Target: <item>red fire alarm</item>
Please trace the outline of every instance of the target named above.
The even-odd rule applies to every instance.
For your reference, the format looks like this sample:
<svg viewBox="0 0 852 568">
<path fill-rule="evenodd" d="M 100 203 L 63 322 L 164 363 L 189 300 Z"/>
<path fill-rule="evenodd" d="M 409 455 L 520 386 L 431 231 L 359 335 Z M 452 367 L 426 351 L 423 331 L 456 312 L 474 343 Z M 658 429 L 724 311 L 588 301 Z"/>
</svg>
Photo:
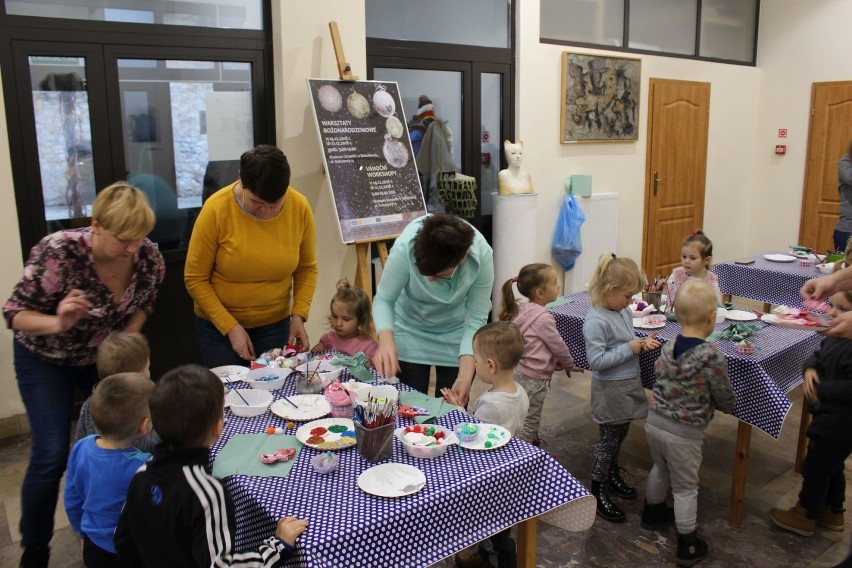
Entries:
<svg viewBox="0 0 852 568">
<path fill-rule="evenodd" d="M 787 129 L 785 128 L 783 128 L 778 130 L 778 137 L 781 138 L 786 138 L 787 136 Z"/>
<path fill-rule="evenodd" d="M 786 154 L 786 145 L 776 145 L 775 148 L 775 154 L 778 155 L 782 155 Z"/>
</svg>

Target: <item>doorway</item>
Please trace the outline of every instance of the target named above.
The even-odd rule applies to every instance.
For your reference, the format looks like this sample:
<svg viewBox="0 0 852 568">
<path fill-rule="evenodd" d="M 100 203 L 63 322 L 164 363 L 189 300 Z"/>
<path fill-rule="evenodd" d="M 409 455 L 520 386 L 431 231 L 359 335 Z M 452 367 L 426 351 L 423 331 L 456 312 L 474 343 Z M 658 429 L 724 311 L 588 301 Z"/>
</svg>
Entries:
<svg viewBox="0 0 852 568">
<path fill-rule="evenodd" d="M 847 150 L 852 136 L 852 81 L 815 83 L 812 86 L 811 113 L 799 237 L 799 244 L 811 247 L 818 251 L 833 250 L 833 232 L 838 216 L 839 201 L 838 184 L 838 162 Z"/>
<path fill-rule="evenodd" d="M 646 159 L 643 241 L 642 266 L 649 278 L 658 275 L 667 275 L 680 264 L 681 241 L 689 234 L 703 225 L 706 176 L 706 162 L 709 126 L 710 83 L 650 78 L 649 87 L 648 145 Z"/>
</svg>

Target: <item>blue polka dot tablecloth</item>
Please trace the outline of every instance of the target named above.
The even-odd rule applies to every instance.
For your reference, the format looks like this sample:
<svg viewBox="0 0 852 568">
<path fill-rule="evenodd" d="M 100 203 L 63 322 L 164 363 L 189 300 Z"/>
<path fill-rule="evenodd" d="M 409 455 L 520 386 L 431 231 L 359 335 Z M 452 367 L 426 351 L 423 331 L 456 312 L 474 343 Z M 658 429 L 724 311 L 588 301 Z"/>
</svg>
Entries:
<svg viewBox="0 0 852 568">
<path fill-rule="evenodd" d="M 756 347 L 754 355 L 740 355 L 731 341 L 720 338 L 715 344 L 727 356 L 729 376 L 736 395 L 736 403 L 733 413 L 737 418 L 762 430 L 777 439 L 791 403 L 786 394 L 802 382 L 802 364 L 819 346 L 821 338 L 817 333 L 773 326 L 757 320 L 752 322 L 762 329 L 754 336 L 749 338 Z M 550 310 L 555 317 L 558 331 L 571 350 L 577 366 L 588 369 L 582 326 L 591 302 L 586 292 L 578 292 L 568 296 L 573 302 Z M 651 388 L 655 382 L 654 365 L 660 353 L 658 349 L 640 354 L 641 379 L 646 388 Z M 668 322 L 658 332 L 657 339 L 664 343 L 676 338 L 681 331 L 680 325 L 675 322 Z M 731 322 L 726 322 L 717 325 L 717 330 L 725 329 Z M 643 337 L 648 334 L 645 330 L 637 329 L 637 335 Z"/>
<path fill-rule="evenodd" d="M 309 461 L 318 451 L 304 446 L 287 478 L 266 478 L 235 475 L 225 479 L 236 506 L 236 550 L 258 547 L 262 540 L 273 534 L 276 520 L 285 515 L 308 519 L 308 530 L 297 540 L 297 550 L 286 566 L 311 567 L 354 566 L 385 567 L 428 566 L 502 530 L 534 516 L 573 532 L 588 529 L 594 522 L 596 501 L 583 486 L 549 454 L 516 438 L 500 449 L 472 452 L 453 445 L 442 458 L 422 459 L 409 456 L 395 437 L 391 459 L 380 462 L 365 461 L 354 447 L 339 452 L 340 468 L 328 475 L 315 474 Z M 417 466 L 426 476 L 426 486 L 415 494 L 400 498 L 378 498 L 359 489 L 356 478 L 366 469 L 390 461 Z M 268 412 L 256 418 L 240 418 L 227 412 L 223 435 L 211 450 L 211 461 L 234 434 L 263 433 L 268 426 L 283 427 L 288 435 L 296 431 L 286 429 L 286 421 Z M 456 409 L 436 421 L 447 428 L 474 419 Z M 293 381 L 288 381 L 280 391 L 272 391 L 276 399 L 296 393 Z M 414 425 L 414 421 L 398 418 L 397 426 Z"/>
<path fill-rule="evenodd" d="M 824 276 L 816 268 L 816 261 L 809 267 L 800 266 L 798 259 L 792 262 L 775 262 L 765 259 L 763 254 L 747 257 L 755 262 L 745 265 L 732 262 L 721 263 L 713 267 L 712 271 L 717 274 L 721 293 L 771 304 L 802 308 L 802 298 L 799 291 L 807 280 Z"/>
</svg>

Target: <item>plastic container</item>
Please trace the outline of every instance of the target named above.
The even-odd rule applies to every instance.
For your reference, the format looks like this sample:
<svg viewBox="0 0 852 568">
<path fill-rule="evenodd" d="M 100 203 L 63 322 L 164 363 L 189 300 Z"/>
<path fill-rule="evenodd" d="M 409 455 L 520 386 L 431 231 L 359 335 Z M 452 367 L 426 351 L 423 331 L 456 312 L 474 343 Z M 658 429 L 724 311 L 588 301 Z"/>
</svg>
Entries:
<svg viewBox="0 0 852 568">
<path fill-rule="evenodd" d="M 355 394 L 359 404 L 366 404 L 370 398 L 378 399 L 385 398 L 394 402 L 398 402 L 399 396 L 399 392 L 393 385 L 375 385 L 354 381 L 350 381 L 344 386 L 349 390 Z"/>
<path fill-rule="evenodd" d="M 268 367 L 250 370 L 243 380 L 253 388 L 270 391 L 278 389 L 282 387 L 287 377 L 292 373 L 291 369 L 276 367 Z M 272 380 L 260 380 L 269 377 L 276 377 Z"/>
<path fill-rule="evenodd" d="M 720 324 L 725 322 L 726 318 L 727 310 L 724 308 L 718 308 L 717 307 L 715 320 L 716 324 Z"/>
<path fill-rule="evenodd" d="M 642 297 L 643 301 L 654 306 L 659 311 L 662 298 L 662 292 L 658 291 L 642 291 Z"/>
<path fill-rule="evenodd" d="M 273 396 L 270 391 L 254 389 L 233 389 L 226 397 L 226 401 L 230 406 L 230 410 L 234 415 L 244 417 L 251 417 L 258 416 L 265 413 L 268 409 L 269 405 L 273 402 Z"/>
<path fill-rule="evenodd" d="M 369 429 L 363 427 L 358 421 L 354 422 L 356 437 L 356 444 L 360 455 L 367 461 L 381 461 L 390 458 L 392 453 L 392 443 L 394 432 L 394 424 L 393 422 L 377 428 Z"/>
<path fill-rule="evenodd" d="M 409 442 L 405 436 L 405 427 L 398 428 L 394 431 L 394 435 L 400 440 L 406 452 L 413 457 L 428 459 L 439 457 L 445 454 L 450 446 L 459 443 L 459 439 L 453 431 L 438 425 L 428 425 L 429 428 L 434 428 L 434 432 L 443 432 L 444 436 L 437 445 L 419 445 Z"/>
<path fill-rule="evenodd" d="M 833 273 L 835 268 L 835 263 L 824 263 L 822 264 L 817 264 L 816 266 L 820 273 L 824 274 L 829 275 Z"/>
<path fill-rule="evenodd" d="M 744 355 L 752 355 L 755 350 L 754 346 L 750 344 L 746 345 L 736 344 L 736 349 L 739 354 Z"/>
<path fill-rule="evenodd" d="M 314 380 L 318 380 L 321 384 L 321 388 L 325 388 L 335 380 L 338 380 L 342 372 L 342 367 L 334 365 L 329 360 L 314 360 L 298 366 L 294 369 L 309 376 L 314 375 Z"/>
<path fill-rule="evenodd" d="M 805 267 L 811 267 L 813 262 L 809 259 L 800 258 L 799 261 L 800 266 Z"/>
<path fill-rule="evenodd" d="M 460 423 L 455 426 L 454 431 L 462 442 L 471 442 L 477 439 L 481 433 L 481 430 L 478 424 L 472 423 Z"/>
<path fill-rule="evenodd" d="M 298 394 L 321 394 L 323 389 L 319 376 L 313 377 L 297 371 L 296 387 Z"/>
<path fill-rule="evenodd" d="M 339 406 L 335 405 L 331 405 L 331 416 L 337 418 L 347 418 L 352 419 L 354 410 L 354 406 L 351 404 L 347 405 L 343 405 Z"/>
</svg>

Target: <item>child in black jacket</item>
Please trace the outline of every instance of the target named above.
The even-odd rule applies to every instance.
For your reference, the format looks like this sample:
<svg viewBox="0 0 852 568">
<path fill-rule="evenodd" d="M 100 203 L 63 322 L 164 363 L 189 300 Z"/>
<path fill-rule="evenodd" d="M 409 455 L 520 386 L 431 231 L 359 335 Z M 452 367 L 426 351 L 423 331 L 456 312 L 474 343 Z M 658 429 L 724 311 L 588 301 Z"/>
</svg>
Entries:
<svg viewBox="0 0 852 568">
<path fill-rule="evenodd" d="M 216 566 L 280 567 L 293 551 L 296 538 L 306 530 L 307 521 L 286 517 L 279 520 L 275 534 L 264 541 L 259 550 L 236 553 L 233 549 L 235 522 L 234 506 L 226 487 L 208 472 L 209 448 L 222 435 L 224 396 L 221 380 L 206 368 L 195 365 L 185 365 L 167 372 L 156 385 L 150 399 L 150 414 L 163 443 L 154 450 L 154 459 L 134 475 L 115 533 L 114 542 L 122 565 L 151 567 Z"/>
<path fill-rule="evenodd" d="M 779 527 L 804 536 L 813 536 L 816 524 L 834 531 L 843 531 L 845 523 L 844 513 L 845 489 L 844 462 L 852 451 L 852 340 L 826 336 L 818 350 L 804 364 L 804 395 L 813 415 L 813 420 L 808 430 L 809 448 L 803 466 L 803 481 L 798 501 L 790 510 L 773 509 L 769 512 L 770 520 Z M 835 318 L 842 313 L 852 311 L 852 292 L 840 292 L 831 296 L 829 316 Z"/>
</svg>

